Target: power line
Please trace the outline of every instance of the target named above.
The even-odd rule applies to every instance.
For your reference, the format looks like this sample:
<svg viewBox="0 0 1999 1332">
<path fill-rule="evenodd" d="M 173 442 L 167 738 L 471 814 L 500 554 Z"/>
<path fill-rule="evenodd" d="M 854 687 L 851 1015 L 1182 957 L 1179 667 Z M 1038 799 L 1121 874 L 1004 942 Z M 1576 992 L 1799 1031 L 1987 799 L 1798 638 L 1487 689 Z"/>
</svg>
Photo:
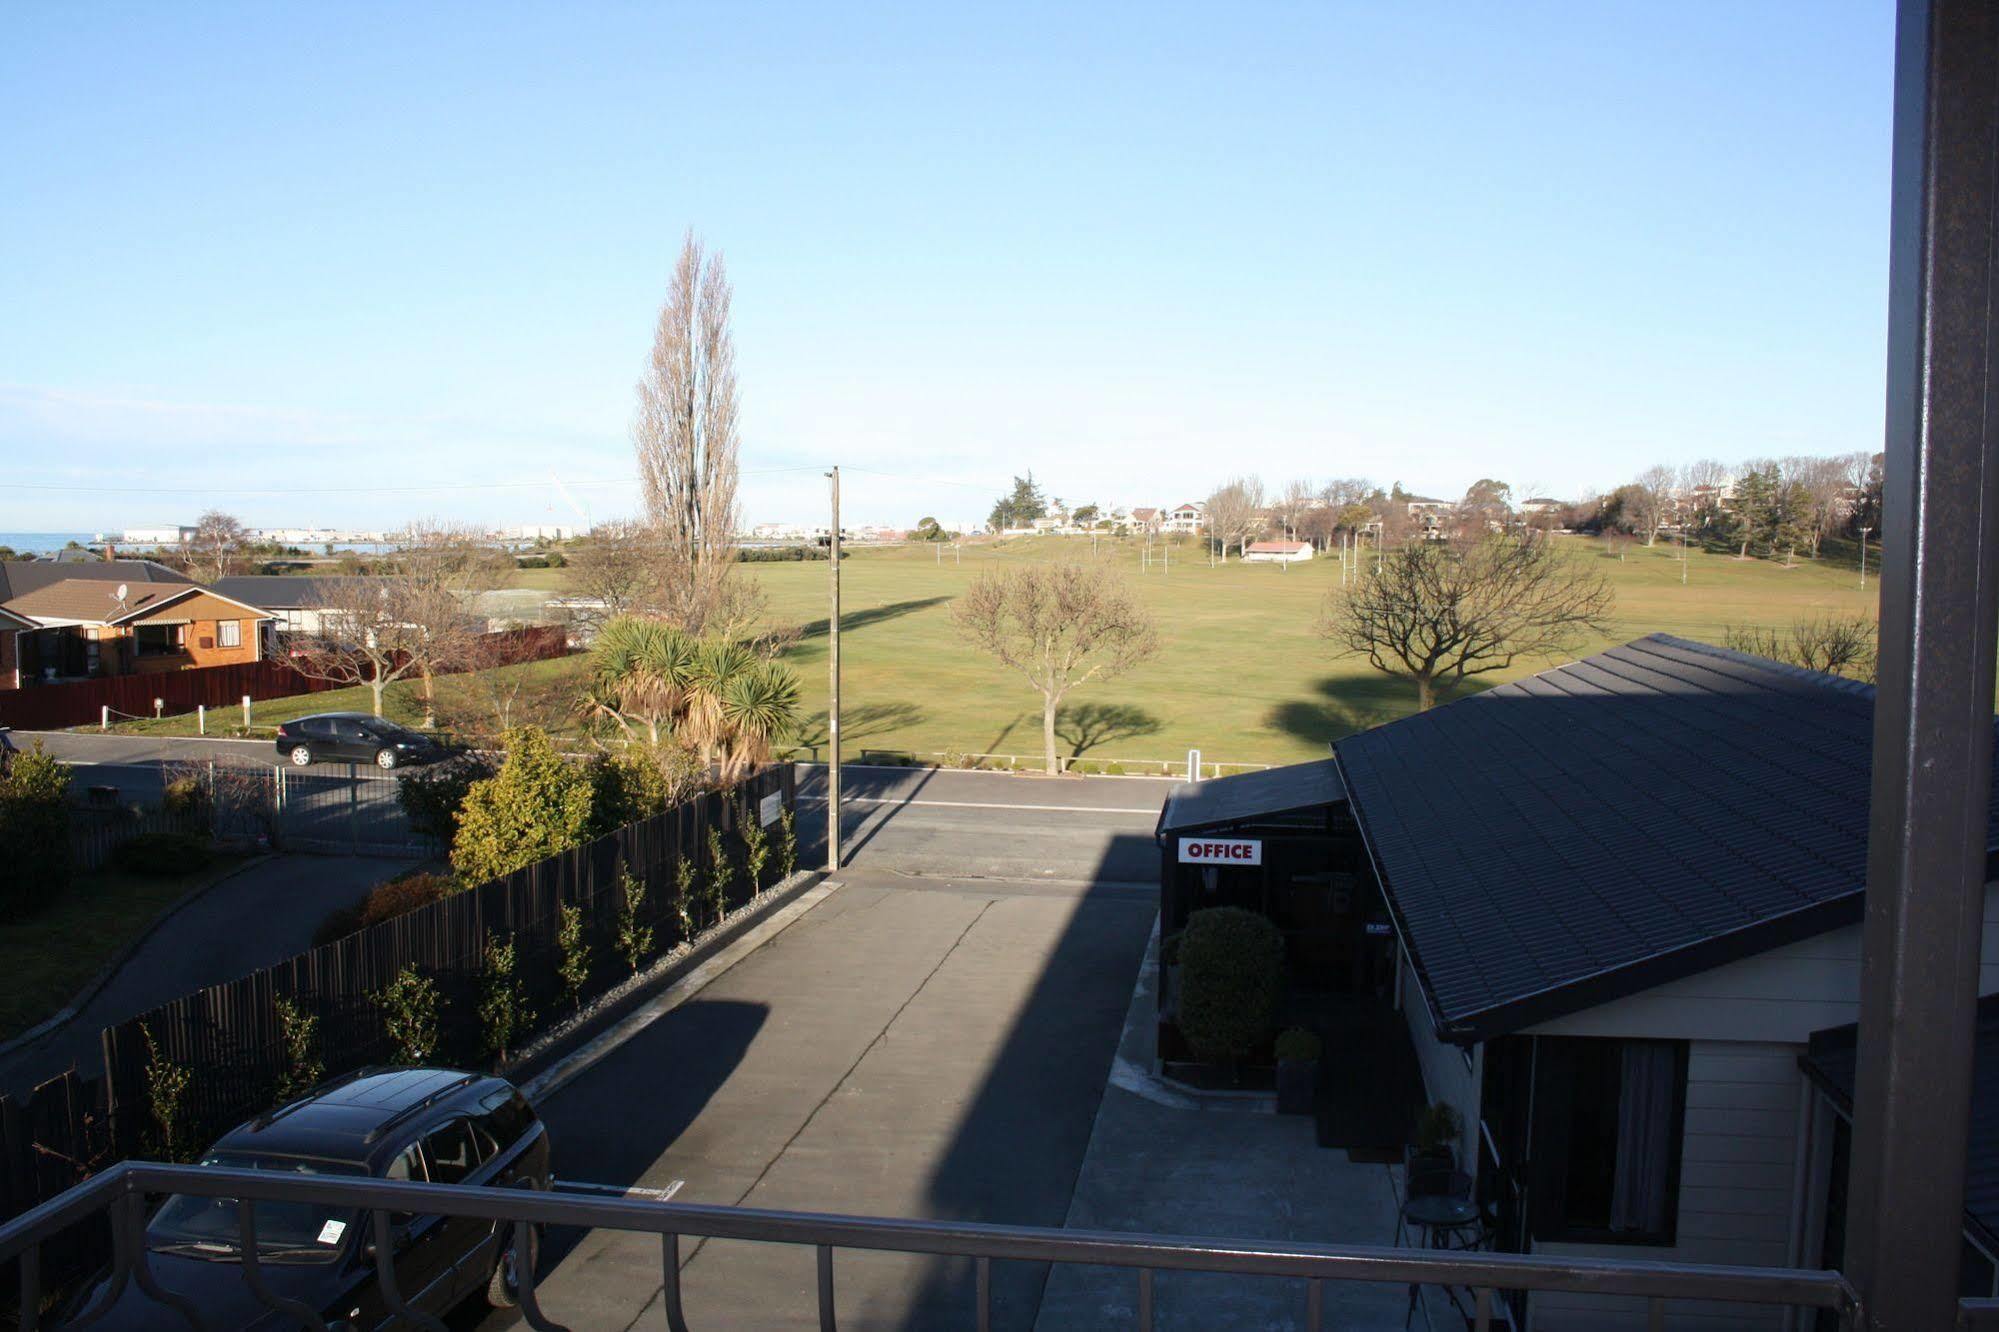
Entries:
<svg viewBox="0 0 1999 1332">
<path fill-rule="evenodd" d="M 107 494 L 271 496 L 339 494 L 404 494 L 521 489 L 547 489 L 557 482 L 570 487 L 637 486 L 641 479 L 634 475 L 620 478 L 580 479 L 554 478 L 491 482 L 449 482 L 404 486 L 367 486 L 243 487 L 220 485 L 193 487 L 84 485 L 72 484 L 10 483 L 8 489 L 24 491 Z M 745 469 L 739 473 L 746 476 L 821 471 L 819 464 L 777 468 Z"/>
</svg>

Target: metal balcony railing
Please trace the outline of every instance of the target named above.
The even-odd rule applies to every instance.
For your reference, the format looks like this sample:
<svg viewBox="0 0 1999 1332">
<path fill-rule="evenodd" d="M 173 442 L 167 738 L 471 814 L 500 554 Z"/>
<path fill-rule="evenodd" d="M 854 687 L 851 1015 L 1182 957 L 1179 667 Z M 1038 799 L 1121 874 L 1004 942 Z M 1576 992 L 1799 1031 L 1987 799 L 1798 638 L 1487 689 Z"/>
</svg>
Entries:
<svg viewBox="0 0 1999 1332">
<path fill-rule="evenodd" d="M 1652 1329 L 1664 1328 L 1668 1300 L 1696 1299 L 1753 1306 L 1831 1311 L 1845 1330 L 1861 1325 L 1854 1290 L 1835 1272 L 1354 1246 L 1287 1244 L 788 1212 L 539 1191 L 125 1162 L 0 1227 L 0 1263 L 18 1261 L 21 1279 L 20 1328 L 34 1332 L 42 1296 L 39 1247 L 54 1234 L 100 1214 L 109 1217 L 114 1252 L 110 1285 L 95 1308 L 79 1311 L 79 1325 L 120 1297 L 130 1283 L 197 1330 L 206 1327 L 201 1309 L 161 1285 L 149 1265 L 144 1233 L 148 1196 L 175 1193 L 238 1201 L 243 1280 L 263 1306 L 325 1332 L 318 1313 L 271 1293 L 256 1258 L 257 1204 L 297 1201 L 370 1214 L 380 1288 L 388 1307 L 411 1325 L 443 1330 L 442 1322 L 409 1308 L 397 1288 L 391 1242 L 391 1212 L 476 1218 L 504 1226 L 558 1226 L 655 1234 L 660 1239 L 666 1323 L 671 1332 L 687 1332 L 681 1297 L 680 1242 L 683 1236 L 810 1246 L 816 1251 L 818 1319 L 827 1332 L 836 1327 L 835 1251 L 868 1250 L 964 1258 L 974 1263 L 975 1285 L 966 1325 L 989 1328 L 993 1263 L 1011 1261 L 1131 1268 L 1136 1287 L 1136 1328 L 1151 1329 L 1155 1273 L 1172 1271 L 1230 1274 L 1302 1281 L 1308 1327 L 1323 1326 L 1328 1282 L 1369 1282 L 1451 1287 L 1470 1291 L 1472 1325 L 1484 1332 L 1501 1318 L 1500 1292 L 1536 1291 L 1636 1297 L 1647 1302 Z M 530 1273 L 520 1281 L 521 1311 L 535 1329 L 558 1329 L 541 1308 Z"/>
</svg>

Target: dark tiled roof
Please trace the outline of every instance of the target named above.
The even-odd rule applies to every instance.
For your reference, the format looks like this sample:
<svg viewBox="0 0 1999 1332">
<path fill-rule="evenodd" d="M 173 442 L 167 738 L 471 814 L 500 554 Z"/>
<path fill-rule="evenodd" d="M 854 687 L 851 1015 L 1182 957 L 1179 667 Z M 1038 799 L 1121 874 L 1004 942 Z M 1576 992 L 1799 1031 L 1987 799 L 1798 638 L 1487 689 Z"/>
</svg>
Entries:
<svg viewBox="0 0 1999 1332">
<path fill-rule="evenodd" d="M 1166 798 L 1157 827 L 1158 835 L 1203 829 L 1258 818 L 1267 818 L 1345 801 L 1346 793 L 1336 760 L 1330 759 L 1176 785 Z"/>
<path fill-rule="evenodd" d="M 1361 828 L 1443 1034 L 1465 1043 L 1516 1029 L 1859 920 L 1864 879 L 1873 713 L 1872 687 L 1658 634 L 1335 743 Z"/>
<path fill-rule="evenodd" d="M 1967 1222 L 1981 1232 L 1985 1248 L 1999 1247 L 1999 994 L 1980 1000 L 1976 1032 L 1975 1065 L 1965 1182 Z M 1800 1064 L 1830 1096 L 1843 1114 L 1851 1118 L 1857 1070 L 1856 1045 L 1857 1023 L 1813 1033 Z"/>
<path fill-rule="evenodd" d="M 298 609 L 317 605 L 344 585 L 385 581 L 356 575 L 241 575 L 221 577 L 211 585 L 212 590 L 223 596 L 266 609 Z"/>
<path fill-rule="evenodd" d="M 148 560 L 88 560 L 71 562 L 39 561 L 0 561 L 0 602 L 5 602 L 62 581 L 83 579 L 129 583 L 188 583 L 192 580 L 170 568 Z"/>
</svg>

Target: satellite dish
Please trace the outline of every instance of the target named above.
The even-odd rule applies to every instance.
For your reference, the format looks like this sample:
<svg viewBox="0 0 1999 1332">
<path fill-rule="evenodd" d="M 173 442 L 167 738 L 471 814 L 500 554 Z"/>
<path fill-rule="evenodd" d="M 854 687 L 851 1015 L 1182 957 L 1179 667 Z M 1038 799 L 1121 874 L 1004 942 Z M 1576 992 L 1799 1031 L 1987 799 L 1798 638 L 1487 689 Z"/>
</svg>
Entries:
<svg viewBox="0 0 1999 1332">
<path fill-rule="evenodd" d="M 114 595 L 117 601 L 123 603 L 127 598 L 129 591 L 127 584 L 121 583 L 118 586 Z"/>
</svg>

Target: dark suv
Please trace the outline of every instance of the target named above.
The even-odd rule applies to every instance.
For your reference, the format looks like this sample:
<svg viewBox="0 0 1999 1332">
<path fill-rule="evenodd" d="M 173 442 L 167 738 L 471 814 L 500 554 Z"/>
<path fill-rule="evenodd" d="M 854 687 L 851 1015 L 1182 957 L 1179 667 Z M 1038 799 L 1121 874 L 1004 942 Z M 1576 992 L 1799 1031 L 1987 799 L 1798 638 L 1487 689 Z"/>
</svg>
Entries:
<svg viewBox="0 0 1999 1332">
<path fill-rule="evenodd" d="M 407 764 L 431 762 L 445 757 L 448 751 L 434 739 L 374 715 L 361 713 L 326 713 L 284 722 L 277 728 L 276 749 L 295 766 L 305 766 L 324 760 L 372 763 L 386 770 Z"/>
<path fill-rule="evenodd" d="M 367 1069 L 348 1075 L 227 1133 L 201 1160 L 206 1165 L 301 1175 L 339 1175 L 505 1187 L 547 1187 L 551 1181 L 547 1132 L 518 1090 L 502 1078 L 443 1069 Z M 255 1206 L 259 1266 L 265 1282 L 279 1297 L 311 1306 L 331 1328 L 372 1329 L 392 1321 L 378 1287 L 370 1217 L 353 1209 L 264 1201 Z M 162 1204 L 146 1227 L 150 1263 L 160 1286 L 191 1299 L 216 1329 L 296 1325 L 259 1302 L 243 1279 L 236 1200 L 177 1195 Z M 474 1219 L 392 1213 L 397 1291 L 418 1311 L 438 1316 L 481 1293 L 498 1308 L 515 1304 L 516 1274 L 511 1224 Z M 101 1328 L 157 1327 L 175 1318 L 130 1282 Z M 107 1292 L 102 1282 L 80 1308 L 96 1304 Z"/>
</svg>

